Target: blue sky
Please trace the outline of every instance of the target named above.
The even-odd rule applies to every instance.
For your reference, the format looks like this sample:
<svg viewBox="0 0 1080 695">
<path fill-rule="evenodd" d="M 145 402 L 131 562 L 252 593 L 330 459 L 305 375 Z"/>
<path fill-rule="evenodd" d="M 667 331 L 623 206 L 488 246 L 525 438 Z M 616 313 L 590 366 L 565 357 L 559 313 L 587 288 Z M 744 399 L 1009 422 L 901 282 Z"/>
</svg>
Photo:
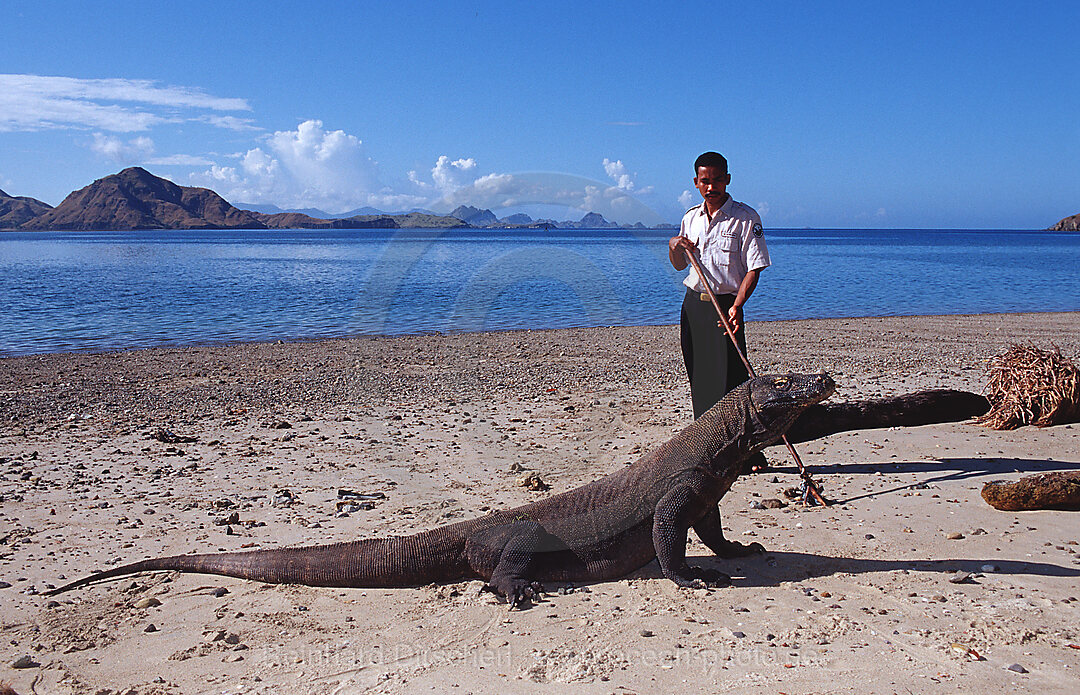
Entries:
<svg viewBox="0 0 1080 695">
<path fill-rule="evenodd" d="M 208 185 L 234 203 L 266 203 L 339 212 L 366 205 L 392 211 L 416 206 L 445 211 L 463 202 L 494 209 L 500 216 L 539 203 L 563 207 L 569 218 L 593 209 L 621 222 L 674 220 L 694 201 L 691 160 L 706 148 L 722 151 L 731 162 L 733 196 L 758 208 L 767 227 L 1043 228 L 1080 210 L 1080 64 L 1074 44 L 1080 4 L 1073 2 L 786 2 L 637 3 L 466 3 L 70 2 L 4 1 L 0 46 L 0 189 L 57 204 L 70 191 L 134 163 L 184 185 Z"/>
</svg>

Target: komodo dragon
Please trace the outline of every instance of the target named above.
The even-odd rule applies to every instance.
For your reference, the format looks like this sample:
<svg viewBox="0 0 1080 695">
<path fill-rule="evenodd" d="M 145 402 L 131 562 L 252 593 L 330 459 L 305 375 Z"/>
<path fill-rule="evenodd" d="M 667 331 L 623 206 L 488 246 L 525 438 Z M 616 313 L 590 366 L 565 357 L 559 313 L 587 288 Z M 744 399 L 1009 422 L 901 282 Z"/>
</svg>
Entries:
<svg viewBox="0 0 1080 695">
<path fill-rule="evenodd" d="M 828 375 L 792 375 L 756 377 L 733 390 L 705 414 L 667 442 L 628 467 L 584 486 L 526 505 L 407 536 L 353 541 L 318 546 L 154 558 L 95 573 L 47 593 L 53 595 L 101 580 L 134 573 L 161 570 L 214 574 L 266 582 L 335 587 L 406 587 L 478 577 L 515 607 L 533 597 L 543 581 L 597 581 L 624 576 L 657 558 L 663 575 L 681 586 L 703 586 L 731 581 L 719 571 L 688 566 L 685 555 L 688 528 L 692 527 L 704 543 L 721 558 L 762 550 L 759 544 L 748 546 L 724 539 L 717 503 L 738 477 L 748 456 L 777 441 L 803 413 L 833 393 L 836 385 Z M 838 405 L 837 418 L 817 405 L 803 434 L 808 437 L 856 427 L 860 420 L 879 427 L 882 410 L 895 414 L 900 397 L 888 403 L 869 401 L 874 407 Z M 970 413 L 950 418 L 935 410 L 933 422 L 968 417 Z M 940 398 L 955 400 L 957 392 L 925 392 L 945 394 Z M 907 416 L 902 424 L 921 424 Z M 842 421 L 840 427 L 829 423 L 832 418 Z"/>
</svg>

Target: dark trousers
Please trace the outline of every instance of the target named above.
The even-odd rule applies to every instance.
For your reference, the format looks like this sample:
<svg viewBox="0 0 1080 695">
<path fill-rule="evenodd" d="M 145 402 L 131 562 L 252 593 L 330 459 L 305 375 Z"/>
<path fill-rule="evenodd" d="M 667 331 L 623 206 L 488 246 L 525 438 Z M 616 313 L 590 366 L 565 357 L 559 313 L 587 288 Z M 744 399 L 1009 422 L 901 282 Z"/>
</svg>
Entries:
<svg viewBox="0 0 1080 695">
<path fill-rule="evenodd" d="M 699 293 L 688 290 L 683 301 L 681 315 L 681 345 L 686 369 L 691 386 L 692 402 L 695 420 L 713 406 L 729 391 L 747 380 L 750 375 L 723 328 L 718 325 L 719 319 L 711 302 L 701 300 Z M 753 468 L 765 469 L 766 463 L 764 454 L 759 452 L 748 459 L 745 470 L 749 472 Z M 717 300 L 723 310 L 728 311 L 736 298 L 732 295 L 718 295 Z M 742 352 L 746 355 L 745 328 L 741 326 L 736 333 L 736 340 Z"/>
<path fill-rule="evenodd" d="M 748 373 L 724 329 L 718 326 L 719 319 L 711 302 L 700 300 L 699 293 L 688 290 L 683 301 L 681 315 L 681 343 L 685 366 L 691 386 L 693 410 L 695 420 L 714 405 L 729 391 L 749 378 Z M 717 299 L 724 312 L 729 310 L 736 298 L 732 295 L 718 295 Z M 736 340 L 745 355 L 745 330 L 741 327 L 736 333 Z"/>
</svg>

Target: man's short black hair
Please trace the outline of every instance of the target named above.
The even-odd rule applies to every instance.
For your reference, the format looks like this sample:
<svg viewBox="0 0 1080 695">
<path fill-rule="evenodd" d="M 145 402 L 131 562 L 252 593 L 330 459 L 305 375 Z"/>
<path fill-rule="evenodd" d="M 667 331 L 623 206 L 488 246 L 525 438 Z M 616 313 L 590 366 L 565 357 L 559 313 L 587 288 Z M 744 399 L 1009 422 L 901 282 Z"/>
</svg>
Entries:
<svg viewBox="0 0 1080 695">
<path fill-rule="evenodd" d="M 728 163 L 725 157 L 717 152 L 710 151 L 702 154 L 695 160 L 694 167 L 695 178 L 700 167 L 717 167 L 727 174 L 728 168 Z"/>
</svg>

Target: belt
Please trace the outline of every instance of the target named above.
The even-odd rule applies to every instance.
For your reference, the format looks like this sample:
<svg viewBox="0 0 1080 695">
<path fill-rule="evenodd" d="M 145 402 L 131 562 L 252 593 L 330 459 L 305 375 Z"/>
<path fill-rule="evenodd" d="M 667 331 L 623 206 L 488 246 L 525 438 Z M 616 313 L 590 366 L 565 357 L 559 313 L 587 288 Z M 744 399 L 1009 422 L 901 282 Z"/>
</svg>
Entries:
<svg viewBox="0 0 1080 695">
<path fill-rule="evenodd" d="M 692 294 L 697 296 L 700 301 L 707 302 L 711 301 L 708 292 L 698 292 L 688 289 L 688 293 Z M 732 301 L 734 300 L 734 295 L 717 294 L 717 300 L 722 302 L 724 297 L 731 297 Z"/>
</svg>

